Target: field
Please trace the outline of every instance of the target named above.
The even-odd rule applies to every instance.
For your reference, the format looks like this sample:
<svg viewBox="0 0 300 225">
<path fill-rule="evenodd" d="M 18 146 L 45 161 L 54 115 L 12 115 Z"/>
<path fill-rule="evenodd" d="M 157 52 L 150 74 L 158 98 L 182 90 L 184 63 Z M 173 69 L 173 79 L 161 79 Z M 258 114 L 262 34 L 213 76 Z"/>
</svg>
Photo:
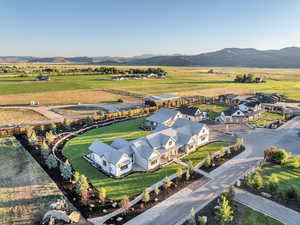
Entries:
<svg viewBox="0 0 300 225">
<path fill-rule="evenodd" d="M 285 191 L 292 187 L 300 194 L 300 168 L 282 167 L 279 165 L 268 163 L 267 163 L 263 166 L 262 170 L 262 174 L 264 177 L 266 181 L 271 174 L 275 174 L 278 177 L 279 181 L 279 189 Z"/>
<path fill-rule="evenodd" d="M 63 154 L 69 159 L 74 169 L 87 176 L 90 182 L 98 189 L 102 187 L 106 188 L 108 193 L 107 194 L 109 199 L 120 199 L 125 195 L 131 197 L 144 191 L 148 187 L 164 178 L 166 176 L 176 173 L 176 169 L 180 166 L 174 163 L 154 172 L 146 173 L 137 172 L 129 175 L 122 179 L 114 179 L 108 177 L 90 165 L 91 164 L 81 157 L 88 153 L 88 147 L 96 138 L 107 143 L 111 143 L 116 137 L 120 137 L 129 140 L 144 136 L 149 132 L 139 130 L 139 125 L 145 120 L 143 119 L 136 119 L 111 125 L 111 126 L 95 129 L 73 139 L 68 142 L 63 150 Z"/>
<path fill-rule="evenodd" d="M 33 81 L 36 75 L 26 75 L 29 77 L 17 77 L 16 74 L 4 74 L 0 75 L 0 104 L 18 104 L 41 98 L 41 102 L 43 104 L 52 104 L 87 103 L 95 102 L 116 101 L 116 96 L 107 97 L 102 95 L 98 96 L 94 95 L 91 99 L 84 95 L 85 91 L 93 91 L 107 89 L 120 90 L 145 96 L 163 93 L 176 93 L 183 96 L 190 95 L 199 95 L 212 96 L 232 92 L 240 94 L 259 92 L 266 92 L 271 93 L 276 92 L 284 94 L 288 97 L 293 99 L 300 100 L 300 69 L 275 69 L 253 68 L 212 68 L 224 74 L 208 74 L 207 71 L 211 68 L 203 67 L 162 67 L 169 75 L 167 79 L 130 80 L 114 81 L 108 79 L 112 76 L 106 75 L 83 74 L 70 76 L 52 76 L 51 81 L 45 82 L 41 82 Z M 253 84 L 239 84 L 231 82 L 238 73 L 252 73 L 256 76 L 260 76 L 267 80 L 267 83 Z M 54 100 L 55 96 L 59 95 L 61 92 L 65 93 L 64 98 L 58 98 Z M 81 94 L 64 91 L 82 91 Z M 67 65 L 54 65 L 57 67 L 64 67 Z M 33 64 L 27 66 L 39 66 L 39 64 Z M 27 101 L 23 100 L 21 96 L 25 96 Z M 44 93 L 46 100 L 42 99 Z M 132 68 L 137 68 L 137 66 L 132 66 Z M 84 66 L 88 68 L 93 66 Z M 143 69 L 148 67 L 139 67 Z M 73 96 L 72 100 L 68 99 Z"/>
<path fill-rule="evenodd" d="M 52 181 L 44 171 L 31 156 L 30 154 L 20 147 L 16 140 L 12 137 L 1 137 L 0 140 L 0 214 L 0 224 L 6 225 L 11 224 L 30 225 L 35 224 L 39 224 L 39 220 L 48 208 L 49 204 L 55 199 L 62 196 L 62 194 L 56 185 Z"/>
<path fill-rule="evenodd" d="M 44 116 L 38 113 L 31 110 L 19 109 L 0 109 L 0 127 L 1 125 L 14 124 L 20 124 L 24 122 L 36 122 L 48 120 Z"/>
<path fill-rule="evenodd" d="M 199 148 L 198 150 L 182 158 L 182 161 L 187 162 L 191 161 L 193 166 L 195 166 L 202 161 L 206 159 L 209 153 L 213 153 L 219 151 L 224 147 L 226 147 L 232 145 L 232 143 L 228 142 L 224 142 L 218 141 L 220 142 L 215 142 L 211 143 Z"/>
<path fill-rule="evenodd" d="M 76 118 L 78 118 L 84 116 L 93 116 L 100 112 L 100 111 L 104 111 L 102 109 L 97 107 L 81 106 L 80 107 L 76 106 L 67 106 L 69 107 L 55 108 L 52 110 L 62 115 L 71 119 Z"/>
</svg>

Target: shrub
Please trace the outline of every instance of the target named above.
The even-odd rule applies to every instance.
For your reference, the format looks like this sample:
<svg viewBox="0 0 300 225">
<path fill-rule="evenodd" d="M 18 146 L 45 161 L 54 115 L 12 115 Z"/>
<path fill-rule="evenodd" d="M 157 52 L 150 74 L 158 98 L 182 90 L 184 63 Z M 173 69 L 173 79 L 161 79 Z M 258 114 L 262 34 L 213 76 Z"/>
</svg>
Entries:
<svg viewBox="0 0 300 225">
<path fill-rule="evenodd" d="M 124 196 L 120 203 L 121 207 L 124 211 L 124 215 L 125 214 L 128 212 L 129 208 L 129 204 L 130 202 L 128 196 Z"/>
<path fill-rule="evenodd" d="M 155 189 L 154 190 L 154 191 L 157 197 L 159 195 L 160 191 L 159 187 L 157 185 Z"/>
<path fill-rule="evenodd" d="M 30 127 L 26 129 L 26 135 L 28 140 L 30 144 L 34 145 L 38 143 L 38 139 L 35 131 L 33 128 L 34 127 Z"/>
<path fill-rule="evenodd" d="M 203 216 L 198 216 L 198 221 L 199 225 L 205 225 L 207 222 L 206 218 Z"/>
<path fill-rule="evenodd" d="M 241 149 L 241 148 L 243 144 L 243 140 L 241 138 L 237 138 L 236 141 L 235 146 L 237 150 Z"/>
<path fill-rule="evenodd" d="M 71 130 L 71 125 L 69 120 L 65 118 L 64 119 L 63 124 L 64 128 L 68 131 Z"/>
<path fill-rule="evenodd" d="M 277 148 L 274 146 L 272 146 L 264 151 L 264 158 L 266 161 L 273 162 L 275 153 L 277 152 Z"/>
<path fill-rule="evenodd" d="M 80 178 L 80 174 L 77 170 L 74 174 L 74 181 L 77 182 Z"/>
<path fill-rule="evenodd" d="M 53 131 L 50 131 L 46 133 L 46 139 L 48 144 L 51 144 L 55 139 L 55 135 L 51 132 Z"/>
<path fill-rule="evenodd" d="M 57 168 L 58 164 L 56 157 L 52 154 L 50 154 L 47 159 L 46 162 L 47 167 L 50 169 Z"/>
<path fill-rule="evenodd" d="M 54 133 L 58 132 L 57 131 L 57 127 L 55 123 L 51 123 L 50 128 L 50 130 Z"/>
<path fill-rule="evenodd" d="M 91 125 L 93 124 L 93 119 L 91 117 L 87 117 L 85 120 L 85 123 L 90 126 Z"/>
<path fill-rule="evenodd" d="M 192 208 L 190 212 L 190 216 L 187 222 L 188 225 L 196 225 L 196 214 L 194 208 Z"/>
<path fill-rule="evenodd" d="M 277 190 L 276 195 L 279 200 L 283 201 L 285 198 L 285 193 L 283 191 Z"/>
<path fill-rule="evenodd" d="M 206 168 L 207 168 L 211 166 L 212 164 L 212 160 L 210 155 L 209 154 L 205 160 L 204 165 Z"/>
<path fill-rule="evenodd" d="M 148 192 L 146 190 L 143 195 L 142 201 L 145 203 L 149 202 L 150 200 L 150 196 Z"/>
<path fill-rule="evenodd" d="M 271 174 L 271 175 L 268 179 L 268 190 L 273 193 L 277 191 L 278 189 L 278 184 L 279 180 L 277 176 L 275 174 Z"/>
<path fill-rule="evenodd" d="M 178 167 L 177 170 L 177 174 L 178 178 L 181 178 L 183 174 L 183 171 L 181 167 Z"/>
<path fill-rule="evenodd" d="M 262 177 L 260 173 L 259 172 L 255 172 L 253 176 L 252 177 L 252 187 L 256 189 L 257 190 L 258 190 L 264 187 L 264 182 Z"/>
<path fill-rule="evenodd" d="M 290 153 L 286 152 L 286 150 L 282 149 L 279 150 L 274 153 L 273 160 L 277 163 L 283 164 L 290 156 Z"/>
<path fill-rule="evenodd" d="M 51 151 L 45 140 L 44 139 L 41 145 L 41 154 L 44 160 L 47 160 L 48 157 L 51 152 Z"/>
<path fill-rule="evenodd" d="M 298 198 L 298 194 L 295 188 L 293 187 L 289 188 L 285 193 L 285 197 L 289 199 L 297 199 Z"/>
<path fill-rule="evenodd" d="M 228 201 L 230 206 L 233 206 L 235 193 L 233 187 L 228 188 L 230 189 L 224 191 L 224 192 L 221 193 L 221 199 L 222 197 L 222 196 L 226 198 Z"/>
<path fill-rule="evenodd" d="M 68 180 L 71 179 L 72 175 L 73 175 L 72 170 L 72 169 L 69 162 L 68 163 L 68 159 L 65 163 L 61 163 L 60 166 L 60 170 L 61 176 L 62 176 L 64 180 Z"/>
<path fill-rule="evenodd" d="M 85 175 L 80 175 L 80 177 L 77 181 L 75 185 L 76 187 L 76 192 L 81 198 L 81 200 L 86 200 L 88 195 L 88 189 L 89 185 L 87 179 Z"/>
<path fill-rule="evenodd" d="M 233 211 L 230 205 L 229 206 L 229 201 L 223 196 L 221 196 L 221 200 L 220 204 L 218 209 L 217 207 L 216 218 L 221 224 L 227 223 L 232 221 L 234 217 L 233 216 Z"/>
<path fill-rule="evenodd" d="M 105 201 L 107 194 L 107 190 L 106 189 L 102 187 L 101 189 L 100 187 L 99 197 L 102 202 L 106 202 Z"/>
<path fill-rule="evenodd" d="M 164 188 L 167 189 L 171 187 L 172 183 L 172 182 L 168 176 L 166 176 L 163 182 Z"/>
<path fill-rule="evenodd" d="M 188 168 L 186 172 L 186 180 L 188 181 L 190 178 L 190 169 Z"/>
</svg>

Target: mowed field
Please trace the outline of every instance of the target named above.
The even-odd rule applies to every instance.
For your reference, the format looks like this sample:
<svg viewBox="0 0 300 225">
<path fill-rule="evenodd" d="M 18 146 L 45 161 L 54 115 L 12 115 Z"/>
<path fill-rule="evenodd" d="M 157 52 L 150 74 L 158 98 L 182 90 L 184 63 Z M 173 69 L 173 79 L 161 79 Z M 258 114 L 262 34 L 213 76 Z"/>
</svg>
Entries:
<svg viewBox="0 0 300 225">
<path fill-rule="evenodd" d="M 39 224 L 39 221 L 47 209 L 52 201 L 62 196 L 62 193 L 55 184 L 31 156 L 28 152 L 21 148 L 17 141 L 12 137 L 0 137 L 0 216 L 0 224 L 3 225 L 19 224 L 26 225 Z"/>
<path fill-rule="evenodd" d="M 34 111 L 25 109 L 1 109 L 0 107 L 0 126 L 10 124 L 23 124 L 21 123 L 27 122 L 31 123 L 43 121 L 48 120 L 47 118 L 40 114 Z"/>
<path fill-rule="evenodd" d="M 28 103 L 28 100 L 40 100 L 40 104 L 55 104 L 84 103 L 97 103 L 111 101 L 115 101 L 121 96 L 108 96 L 99 91 L 109 89 L 134 93 L 144 96 L 161 94 L 162 93 L 176 93 L 183 96 L 192 95 L 199 95 L 212 96 L 227 93 L 234 93 L 241 94 L 259 92 L 266 92 L 271 93 L 276 92 L 284 94 L 291 99 L 300 100 L 300 69 L 277 69 L 255 68 L 212 68 L 222 74 L 208 74 L 207 71 L 211 68 L 205 67 L 162 67 L 170 75 L 165 79 L 130 80 L 114 81 L 110 81 L 111 75 L 100 75 L 86 74 L 66 76 L 52 76 L 51 81 L 45 82 L 41 82 L 33 81 L 36 75 L 28 75 L 28 77 L 15 77 L 16 74 L 0 75 L 0 104 L 15 104 Z M 244 73 L 251 73 L 257 76 L 263 77 L 268 82 L 259 84 L 237 84 L 232 82 L 235 76 Z M 149 68 L 147 67 L 131 66 L 131 68 Z M 123 69 L 128 67 L 121 66 L 117 68 Z M 88 94 L 92 91 L 93 94 Z"/>
</svg>

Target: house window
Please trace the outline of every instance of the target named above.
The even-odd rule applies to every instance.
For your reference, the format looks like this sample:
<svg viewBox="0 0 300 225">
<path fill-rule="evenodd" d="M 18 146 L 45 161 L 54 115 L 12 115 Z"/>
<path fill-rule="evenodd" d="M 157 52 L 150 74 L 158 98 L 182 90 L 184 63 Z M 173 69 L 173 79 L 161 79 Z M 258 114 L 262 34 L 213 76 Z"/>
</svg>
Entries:
<svg viewBox="0 0 300 225">
<path fill-rule="evenodd" d="M 169 141 L 169 145 L 172 145 L 172 141 Z"/>
<path fill-rule="evenodd" d="M 127 164 L 120 166 L 120 170 L 122 170 L 120 171 L 128 169 L 129 165 Z"/>
<path fill-rule="evenodd" d="M 206 136 L 205 136 L 201 138 L 201 141 L 204 141 L 206 138 Z"/>
<path fill-rule="evenodd" d="M 193 145 L 189 145 L 188 148 L 189 150 L 193 149 Z"/>
<path fill-rule="evenodd" d="M 104 159 L 103 162 L 103 166 L 105 166 L 106 168 L 107 164 L 107 163 Z"/>
<path fill-rule="evenodd" d="M 158 161 L 156 158 L 154 161 L 153 159 L 150 163 L 151 166 L 156 165 Z"/>
</svg>

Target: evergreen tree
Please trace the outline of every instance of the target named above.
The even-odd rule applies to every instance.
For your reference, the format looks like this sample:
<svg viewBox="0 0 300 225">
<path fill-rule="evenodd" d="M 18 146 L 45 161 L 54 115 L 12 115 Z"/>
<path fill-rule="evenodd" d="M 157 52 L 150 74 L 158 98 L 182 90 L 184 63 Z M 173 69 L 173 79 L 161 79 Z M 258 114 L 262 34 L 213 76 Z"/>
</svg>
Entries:
<svg viewBox="0 0 300 225">
<path fill-rule="evenodd" d="M 50 131 L 46 133 L 46 139 L 48 144 L 51 144 L 55 139 L 55 135 L 51 132 L 53 131 Z"/>
<path fill-rule="evenodd" d="M 145 203 L 149 202 L 150 201 L 150 197 L 149 192 L 145 191 L 143 195 L 142 201 Z"/>
<path fill-rule="evenodd" d="M 41 154 L 44 160 L 48 160 L 47 159 L 51 151 L 45 140 L 46 139 L 44 139 L 41 145 Z"/>
<path fill-rule="evenodd" d="M 35 131 L 33 128 L 34 127 L 30 127 L 26 129 L 26 132 L 27 138 L 30 144 L 34 145 L 38 143 L 38 139 Z"/>
<path fill-rule="evenodd" d="M 163 182 L 164 188 L 167 189 L 170 187 L 171 187 L 172 183 L 172 182 L 168 176 L 166 176 Z"/>
<path fill-rule="evenodd" d="M 82 174 L 81 176 L 80 174 L 80 178 L 77 181 L 75 185 L 76 187 L 76 192 L 80 197 L 81 195 L 81 199 L 84 200 L 87 198 L 88 192 L 88 186 L 89 188 L 88 182 L 86 176 Z"/>
<path fill-rule="evenodd" d="M 64 180 L 67 180 L 71 179 L 72 175 L 73 175 L 71 166 L 68 160 L 64 163 L 61 163 L 60 166 L 60 170 L 61 176 L 62 176 Z"/>
<path fill-rule="evenodd" d="M 217 220 L 223 225 L 224 224 L 232 221 L 233 219 L 233 209 L 232 211 L 230 204 L 229 206 L 229 201 L 223 196 L 221 196 L 221 200 L 218 210 L 217 208 L 216 216 Z"/>
<path fill-rule="evenodd" d="M 58 164 L 57 160 L 53 154 L 50 154 L 47 159 L 46 162 L 46 164 L 50 170 L 51 169 L 55 168 L 59 165 Z"/>
<path fill-rule="evenodd" d="M 57 131 L 57 127 L 55 123 L 51 123 L 50 127 L 50 131 L 52 131 L 54 133 L 58 132 Z"/>
</svg>

